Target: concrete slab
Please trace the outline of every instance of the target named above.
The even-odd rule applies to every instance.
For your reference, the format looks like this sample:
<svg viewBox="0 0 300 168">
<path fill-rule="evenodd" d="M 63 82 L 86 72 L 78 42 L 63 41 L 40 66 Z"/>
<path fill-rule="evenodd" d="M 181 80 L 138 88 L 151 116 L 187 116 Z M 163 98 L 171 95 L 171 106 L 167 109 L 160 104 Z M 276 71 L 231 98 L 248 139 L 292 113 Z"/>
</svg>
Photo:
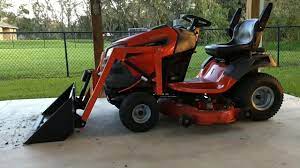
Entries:
<svg viewBox="0 0 300 168">
<path fill-rule="evenodd" d="M 54 99 L 20 100 L 6 101 L 0 102 L 0 149 L 1 153 L 0 162 L 0 167 L 21 167 L 25 168 L 40 167 L 46 168 L 61 167 L 134 167 L 138 168 L 143 167 L 220 167 L 239 167 L 248 168 L 258 167 L 262 168 L 291 167 L 299 168 L 300 162 L 300 99 L 289 95 L 285 95 L 284 103 L 282 108 L 274 118 L 265 122 L 239 122 L 229 125 L 205 126 L 193 126 L 187 129 L 178 126 L 177 122 L 162 115 L 159 125 L 154 129 L 146 133 L 133 133 L 124 128 L 119 121 L 118 110 L 107 103 L 104 99 L 98 100 L 87 126 L 79 132 L 75 132 L 70 138 L 63 142 L 59 142 L 24 146 L 22 144 L 26 135 L 30 131 L 35 119 Z"/>
</svg>

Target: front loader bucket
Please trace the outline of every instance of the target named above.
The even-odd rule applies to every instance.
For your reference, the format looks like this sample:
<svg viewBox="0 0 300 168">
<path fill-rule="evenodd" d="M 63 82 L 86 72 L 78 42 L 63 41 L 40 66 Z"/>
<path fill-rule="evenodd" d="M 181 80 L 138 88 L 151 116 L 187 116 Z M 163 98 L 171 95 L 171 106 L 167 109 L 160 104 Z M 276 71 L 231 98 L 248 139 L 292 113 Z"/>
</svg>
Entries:
<svg viewBox="0 0 300 168">
<path fill-rule="evenodd" d="M 75 97 L 75 85 L 74 83 L 66 89 L 51 105 L 47 108 L 37 120 L 29 137 L 24 144 L 29 144 L 46 142 L 61 141 L 65 140 L 66 138 L 74 132 L 76 116 Z"/>
</svg>

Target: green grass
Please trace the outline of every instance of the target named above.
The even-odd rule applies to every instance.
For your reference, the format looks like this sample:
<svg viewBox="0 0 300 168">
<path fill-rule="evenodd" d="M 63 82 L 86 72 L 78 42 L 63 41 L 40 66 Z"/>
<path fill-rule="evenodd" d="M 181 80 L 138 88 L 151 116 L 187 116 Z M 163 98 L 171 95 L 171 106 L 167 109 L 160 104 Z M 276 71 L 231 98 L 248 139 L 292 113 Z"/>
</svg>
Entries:
<svg viewBox="0 0 300 168">
<path fill-rule="evenodd" d="M 48 97 L 56 97 L 60 94 L 61 94 L 63 90 L 73 83 L 75 81 L 79 82 L 80 81 L 80 77 L 74 77 L 70 78 L 52 78 L 30 79 L 23 79 L 5 80 L 1 80 L 0 83 L 0 94 L 1 92 L 0 100 L 15 99 L 35 98 Z M 77 86 L 81 87 L 81 83 L 77 83 Z"/>
<path fill-rule="evenodd" d="M 70 72 L 70 78 L 66 78 L 66 69 L 64 45 L 62 40 L 46 40 L 45 42 L 42 40 L 18 40 L 13 43 L 10 41 L 0 41 L 0 100 L 27 98 L 56 97 L 69 85 L 74 81 L 76 82 L 78 87 L 81 87 L 80 77 L 83 71 L 83 70 L 94 67 L 93 60 L 93 46 L 90 40 L 77 40 L 76 43 L 72 40 L 67 40 L 67 47 Z M 300 48 L 299 50 L 300 43 L 291 43 L 291 44 L 283 42 L 282 44 L 281 57 L 282 63 L 280 68 L 272 68 L 264 69 L 263 71 L 271 74 L 278 78 L 282 84 L 285 90 L 285 92 L 296 96 L 300 96 L 300 89 L 298 88 L 300 85 Z M 196 53 L 192 58 L 189 70 L 188 68 L 187 78 L 191 78 L 197 75 L 200 66 L 202 62 L 206 57 L 203 46 L 199 46 Z M 268 52 L 276 56 L 276 45 L 273 43 L 267 43 L 266 45 L 269 50 Z"/>
<path fill-rule="evenodd" d="M 288 67 L 287 67 L 281 66 L 283 67 L 275 68 L 267 68 L 262 71 L 270 74 L 274 76 L 279 80 L 283 87 L 286 94 L 287 93 L 296 96 L 300 97 L 300 66 Z"/>
<path fill-rule="evenodd" d="M 43 41 L 38 40 L 34 41 L 29 41 L 21 40 L 16 42 L 14 48 L 9 48 L 7 45 L 7 41 L 0 42 L 0 63 L 1 79 L 35 78 L 54 77 L 63 77 L 66 73 L 66 62 L 64 46 L 62 41 L 56 40 L 46 41 L 47 44 L 45 48 L 40 45 L 43 45 Z M 81 74 L 84 69 L 93 67 L 93 51 L 91 43 L 81 43 L 74 45 L 70 42 L 68 42 L 67 48 L 69 68 L 70 74 L 74 76 Z"/>
</svg>

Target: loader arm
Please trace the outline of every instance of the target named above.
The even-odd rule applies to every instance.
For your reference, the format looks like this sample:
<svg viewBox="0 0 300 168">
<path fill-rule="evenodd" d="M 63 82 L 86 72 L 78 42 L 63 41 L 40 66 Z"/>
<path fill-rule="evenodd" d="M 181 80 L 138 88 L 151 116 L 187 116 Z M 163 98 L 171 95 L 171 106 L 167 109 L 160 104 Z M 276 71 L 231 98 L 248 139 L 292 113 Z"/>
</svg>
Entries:
<svg viewBox="0 0 300 168">
<path fill-rule="evenodd" d="M 151 53 L 156 53 L 158 47 L 121 47 L 117 48 L 114 48 L 111 55 L 107 61 L 104 67 L 102 68 L 103 64 L 103 60 L 101 59 L 100 63 L 96 71 L 97 77 L 96 79 L 93 79 L 94 83 L 93 90 L 85 109 L 83 114 L 81 118 L 83 122 L 84 125 L 86 121 L 87 121 L 90 115 L 96 101 L 98 97 L 102 93 L 105 82 L 115 61 L 119 60 L 119 61 L 123 62 L 126 60 L 126 56 L 129 54 Z M 162 91 L 162 86 L 157 86 L 156 92 L 157 90 L 160 94 Z M 156 81 L 162 85 L 162 79 L 157 79 L 159 81 Z M 161 70 L 161 66 L 157 67 L 156 68 L 160 69 L 160 71 L 157 71 L 158 73 L 162 71 Z"/>
<path fill-rule="evenodd" d="M 122 53 L 117 52 L 119 51 L 118 49 L 114 49 L 111 56 L 107 61 L 106 64 L 103 69 L 101 68 L 102 64 L 99 64 L 97 70 L 100 70 L 96 72 L 98 73 L 94 73 L 98 76 L 96 80 L 94 80 L 95 86 L 94 84 L 93 89 L 90 97 L 84 110 L 84 112 L 81 118 L 85 123 L 89 117 L 92 110 L 97 99 L 99 95 L 101 95 L 104 85 L 106 79 L 109 73 L 114 62 L 119 59 L 120 61 L 122 57 Z M 99 62 L 102 63 L 103 63 L 103 61 Z M 124 56 L 124 53 L 123 54 Z"/>
</svg>

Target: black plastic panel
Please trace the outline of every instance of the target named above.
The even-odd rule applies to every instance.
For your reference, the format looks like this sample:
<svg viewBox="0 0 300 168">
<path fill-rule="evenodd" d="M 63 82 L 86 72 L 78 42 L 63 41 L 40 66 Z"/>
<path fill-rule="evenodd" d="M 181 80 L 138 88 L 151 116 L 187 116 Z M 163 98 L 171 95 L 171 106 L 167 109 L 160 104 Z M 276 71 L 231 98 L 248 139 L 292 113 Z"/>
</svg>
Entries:
<svg viewBox="0 0 300 168">
<path fill-rule="evenodd" d="M 163 81 L 166 85 L 166 83 L 180 82 L 184 81 L 185 76 L 188 68 L 191 57 L 194 52 L 194 49 L 179 53 L 178 53 L 172 56 L 173 57 L 165 58 L 163 61 Z"/>
</svg>

